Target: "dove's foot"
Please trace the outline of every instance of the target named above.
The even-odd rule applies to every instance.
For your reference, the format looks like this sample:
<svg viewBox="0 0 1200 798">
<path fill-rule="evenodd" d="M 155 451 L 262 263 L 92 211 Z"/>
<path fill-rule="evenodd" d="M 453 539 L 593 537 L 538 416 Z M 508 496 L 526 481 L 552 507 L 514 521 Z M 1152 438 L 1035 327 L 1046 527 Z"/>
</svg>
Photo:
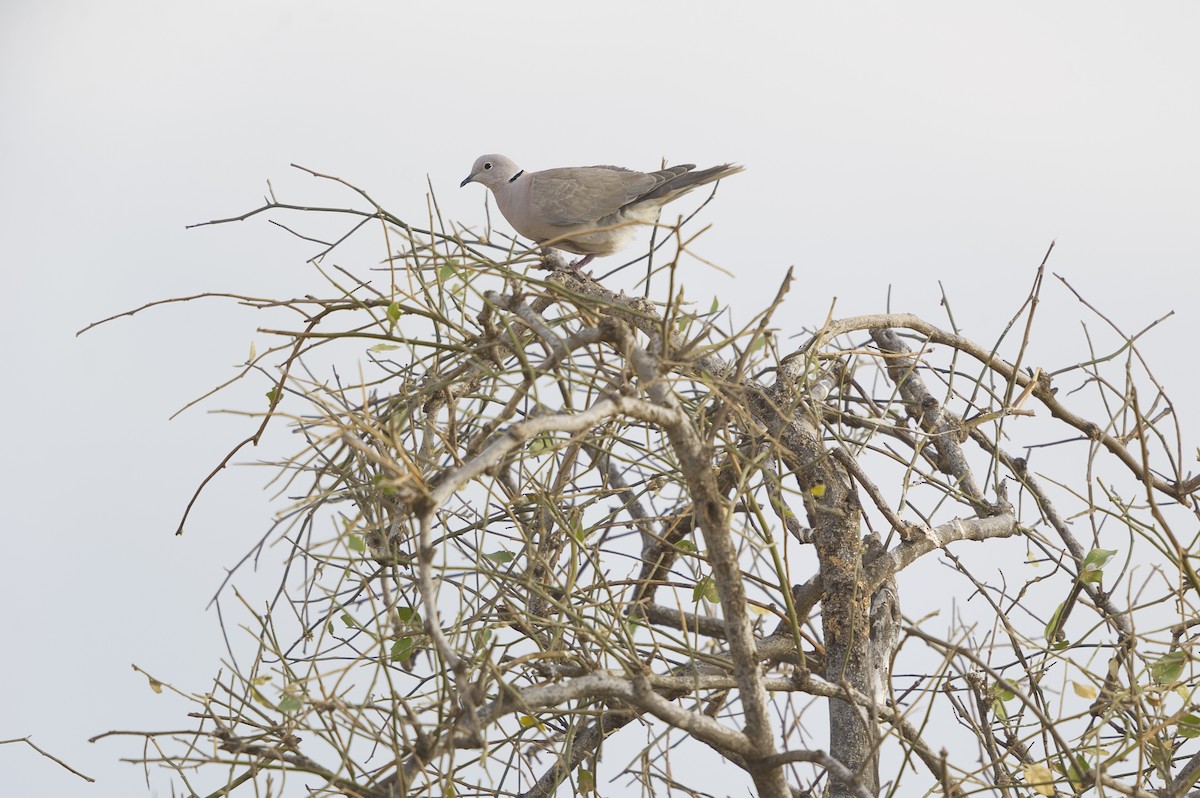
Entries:
<svg viewBox="0 0 1200 798">
<path fill-rule="evenodd" d="M 568 263 L 560 252 L 555 250 L 543 250 L 543 256 L 539 268 L 549 271 L 554 271 L 583 276 L 591 276 L 584 273 L 580 270 L 595 258 L 595 254 L 590 254 L 573 262 Z"/>
</svg>

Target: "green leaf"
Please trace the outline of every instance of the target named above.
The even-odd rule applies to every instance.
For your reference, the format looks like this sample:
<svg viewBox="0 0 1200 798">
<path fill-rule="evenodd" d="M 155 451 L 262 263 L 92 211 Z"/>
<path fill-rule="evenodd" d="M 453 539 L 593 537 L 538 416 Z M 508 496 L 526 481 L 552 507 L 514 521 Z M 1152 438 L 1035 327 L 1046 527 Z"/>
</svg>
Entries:
<svg viewBox="0 0 1200 798">
<path fill-rule="evenodd" d="M 1085 570 L 1090 566 L 1092 567 L 1101 568 L 1108 563 L 1117 552 L 1117 550 L 1106 550 L 1098 548 L 1094 548 L 1088 552 L 1084 559 L 1084 566 Z"/>
<path fill-rule="evenodd" d="M 343 612 L 340 617 L 345 626 L 353 628 L 357 628 L 358 624 L 356 620 L 347 612 Z"/>
<path fill-rule="evenodd" d="M 683 539 L 674 544 L 677 550 L 693 554 L 697 554 L 699 550 L 695 543 L 691 540 L 687 539 Z"/>
<path fill-rule="evenodd" d="M 545 725 L 540 722 L 537 718 L 529 715 L 522 715 L 518 717 L 520 725 L 524 728 L 530 728 L 535 727 L 542 730 L 545 730 Z"/>
<path fill-rule="evenodd" d="M 1004 721 L 1008 720 L 1007 712 L 1002 702 L 998 698 L 992 701 L 992 709 L 993 713 L 999 720 Z"/>
<path fill-rule="evenodd" d="M 303 708 L 303 703 L 299 697 L 289 694 L 284 694 L 277 707 L 278 710 L 285 713 L 292 713 L 298 711 Z"/>
<path fill-rule="evenodd" d="M 1170 684 L 1178 680 L 1187 661 L 1187 655 L 1182 651 L 1174 651 L 1164 655 L 1150 667 L 1151 678 L 1157 684 Z"/>
<path fill-rule="evenodd" d="M 582 513 L 576 510 L 570 519 L 570 531 L 574 539 L 580 543 L 584 543 L 586 539 L 588 531 L 584 527 L 582 523 Z"/>
<path fill-rule="evenodd" d="M 1061 617 L 1065 607 L 1065 603 L 1061 603 L 1055 610 L 1045 628 L 1044 633 L 1044 637 L 1048 642 L 1053 643 L 1056 635 L 1060 631 L 1058 628 Z"/>
<path fill-rule="evenodd" d="M 720 306 L 718 298 L 715 294 L 711 304 L 709 314 L 715 314 L 719 310 Z"/>
<path fill-rule="evenodd" d="M 1068 758 L 1066 767 L 1056 764 L 1055 769 L 1064 774 L 1078 790 L 1082 789 L 1082 778 L 1089 770 L 1089 766 L 1087 760 L 1082 754 L 1076 753 L 1073 762 Z"/>
<path fill-rule="evenodd" d="M 439 281 L 444 281 L 454 276 L 456 272 L 455 268 L 455 264 L 453 261 L 449 261 L 438 270 L 438 277 Z"/>
<path fill-rule="evenodd" d="M 397 302 L 393 302 L 386 307 L 386 315 L 392 325 L 396 324 L 401 316 L 402 312 Z"/>
<path fill-rule="evenodd" d="M 492 636 L 492 629 L 483 629 L 474 633 L 472 640 L 474 648 L 479 649 L 485 648 Z"/>
<path fill-rule="evenodd" d="M 515 557 L 514 554 L 505 550 L 498 550 L 498 551 L 484 554 L 484 557 L 498 564 L 505 564 L 512 561 Z"/>
<path fill-rule="evenodd" d="M 583 793 L 595 792 L 595 775 L 589 770 L 581 769 L 577 771 L 577 776 L 576 780 L 578 792 Z"/>
<path fill-rule="evenodd" d="M 273 405 L 278 402 L 280 396 L 280 392 L 277 388 L 273 388 L 265 393 L 265 395 L 268 399 L 271 405 Z"/>
<path fill-rule="evenodd" d="M 404 662 L 411 658 L 414 652 L 413 638 L 410 636 L 405 636 L 397 639 L 390 648 L 390 659 L 394 662 Z"/>
<path fill-rule="evenodd" d="M 695 586 L 693 592 L 693 602 L 698 603 L 703 599 L 715 603 L 719 602 L 719 597 L 715 582 L 711 576 L 704 576 Z"/>
<path fill-rule="evenodd" d="M 527 450 L 529 454 L 536 456 L 554 449 L 554 438 L 551 433 L 547 432 L 538 435 L 531 440 Z"/>
<path fill-rule="evenodd" d="M 349 549 L 357 553 L 364 553 L 366 550 L 366 546 L 363 538 L 361 535 L 353 534 L 348 537 L 347 544 Z"/>
<path fill-rule="evenodd" d="M 1101 581 L 1103 574 L 1103 568 L 1113 557 L 1118 551 L 1094 548 L 1085 556 L 1080 576 L 1081 581 L 1088 583 L 1097 583 Z"/>
<path fill-rule="evenodd" d="M 396 608 L 397 617 L 400 622 L 405 623 L 415 623 L 419 624 L 421 621 L 421 617 L 418 611 L 412 607 L 404 606 Z"/>
<path fill-rule="evenodd" d="M 1200 736 L 1200 718 L 1193 714 L 1187 714 L 1180 718 L 1177 726 L 1177 730 L 1180 735 L 1186 738 L 1194 738 Z"/>
<path fill-rule="evenodd" d="M 1166 773 L 1171 770 L 1173 755 L 1173 749 L 1169 744 L 1153 741 L 1147 741 L 1145 748 L 1150 760 L 1160 772 Z"/>
<path fill-rule="evenodd" d="M 375 353 L 391 351 L 401 348 L 398 345 L 381 343 L 369 348 L 369 351 Z"/>
</svg>

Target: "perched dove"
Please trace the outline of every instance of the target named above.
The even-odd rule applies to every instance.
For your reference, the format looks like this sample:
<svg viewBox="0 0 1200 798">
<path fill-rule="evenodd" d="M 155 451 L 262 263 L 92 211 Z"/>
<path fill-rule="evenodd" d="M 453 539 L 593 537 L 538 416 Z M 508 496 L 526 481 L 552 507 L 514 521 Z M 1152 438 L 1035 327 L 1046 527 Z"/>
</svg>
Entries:
<svg viewBox="0 0 1200 798">
<path fill-rule="evenodd" d="M 612 166 L 560 168 L 528 173 L 502 154 L 488 154 L 476 160 L 469 175 L 459 187 L 475 181 L 491 190 L 501 213 L 518 233 L 542 245 L 585 256 L 574 265 L 578 269 L 594 257 L 611 255 L 628 245 L 636 232 L 636 224 L 654 224 L 663 205 L 697 187 L 741 171 L 742 167 L 728 163 L 693 173 L 694 164 L 685 164 L 650 173 L 643 173 Z"/>
</svg>

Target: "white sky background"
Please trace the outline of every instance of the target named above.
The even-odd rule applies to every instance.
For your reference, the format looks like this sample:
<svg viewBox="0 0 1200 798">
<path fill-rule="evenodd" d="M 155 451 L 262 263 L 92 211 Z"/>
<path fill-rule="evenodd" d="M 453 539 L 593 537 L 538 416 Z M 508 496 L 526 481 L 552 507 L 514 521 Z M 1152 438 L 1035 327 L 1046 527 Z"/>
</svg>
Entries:
<svg viewBox="0 0 1200 798">
<path fill-rule="evenodd" d="M 694 248 L 734 277 L 691 260 L 683 273 L 686 293 L 704 308 L 717 293 L 743 322 L 768 303 L 789 265 L 798 275 L 781 320 L 784 334 L 819 325 L 836 297 L 838 316 L 893 309 L 943 322 L 940 281 L 964 333 L 990 344 L 1018 306 L 1051 239 L 1058 241 L 1049 265 L 1131 333 L 1172 309 L 1176 315 L 1141 344 L 1195 436 L 1200 425 L 1194 345 L 1200 314 L 1200 6 L 1193 3 L 605 3 L 0 2 L 0 225 L 5 441 L 0 598 L 5 610 L 0 739 L 26 736 L 100 781 L 90 786 L 21 745 L 0 746 L 6 795 L 144 795 L 140 771 L 115 759 L 138 754 L 133 741 L 85 742 L 108 729 L 186 728 L 183 703 L 152 693 L 130 662 L 187 691 L 205 690 L 224 653 L 214 613 L 203 610 L 225 572 L 271 522 L 263 469 L 236 468 L 220 475 L 202 499 L 183 538 L 172 533 L 194 486 L 251 427 L 251 421 L 204 410 L 259 406 L 265 385 L 251 384 L 168 423 L 167 415 L 233 373 L 263 320 L 217 300 L 162 308 L 74 337 L 90 321 L 161 298 L 212 290 L 287 297 L 326 289 L 304 259 L 313 252 L 262 221 L 185 232 L 183 225 L 256 208 L 269 178 L 283 200 L 351 203 L 288 166 L 292 161 L 354 181 L 401 218 L 424 223 L 428 175 L 446 218 L 483 225 L 483 188 L 457 186 L 478 154 L 501 151 L 529 169 L 608 162 L 648 170 L 661 161 L 744 164 L 703 213 L 714 226 Z M 1047 281 L 1032 364 L 1056 367 L 1084 358 L 1077 305 L 1056 280 Z M 291 451 L 282 432 L 240 462 Z M 611 285 L 630 288 L 637 276 L 625 272 Z"/>
</svg>

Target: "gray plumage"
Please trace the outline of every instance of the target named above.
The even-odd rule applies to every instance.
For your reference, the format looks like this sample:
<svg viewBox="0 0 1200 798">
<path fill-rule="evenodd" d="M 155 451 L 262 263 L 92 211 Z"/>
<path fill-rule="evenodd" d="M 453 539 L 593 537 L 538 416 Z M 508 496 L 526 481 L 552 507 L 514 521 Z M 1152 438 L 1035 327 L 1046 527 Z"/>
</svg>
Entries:
<svg viewBox="0 0 1200 798">
<path fill-rule="evenodd" d="M 579 266 L 594 257 L 613 254 L 629 244 L 639 224 L 654 224 L 663 205 L 698 187 L 741 171 L 741 166 L 726 164 L 696 172 L 692 164 L 679 165 L 651 173 L 643 173 L 613 166 L 570 167 L 528 173 L 504 156 L 490 153 L 477 159 L 470 174 L 461 184 L 480 183 L 492 191 L 500 211 L 518 233 L 543 245 L 586 256 Z"/>
</svg>

